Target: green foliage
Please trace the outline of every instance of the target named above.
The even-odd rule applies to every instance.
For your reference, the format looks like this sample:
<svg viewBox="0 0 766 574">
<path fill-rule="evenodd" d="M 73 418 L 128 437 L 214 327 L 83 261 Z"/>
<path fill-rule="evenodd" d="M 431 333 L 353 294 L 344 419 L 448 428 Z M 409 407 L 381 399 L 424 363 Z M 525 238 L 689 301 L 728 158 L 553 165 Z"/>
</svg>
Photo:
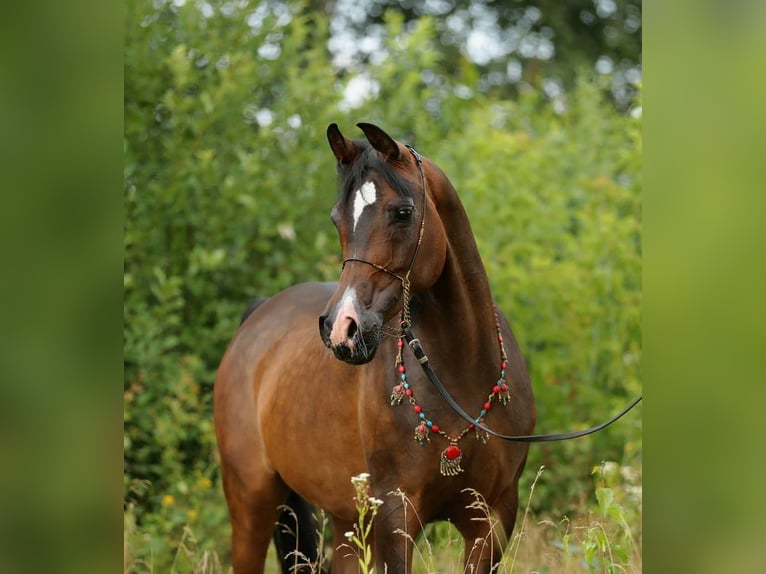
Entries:
<svg viewBox="0 0 766 574">
<path fill-rule="evenodd" d="M 249 301 L 302 281 L 334 279 L 339 271 L 339 248 L 328 214 L 336 193 L 333 159 L 323 135 L 328 124 L 337 121 L 350 136 L 357 121 L 376 121 L 391 134 L 413 144 L 445 170 L 464 201 L 499 304 L 513 324 L 530 369 L 538 403 L 538 431 L 547 432 L 590 426 L 608 417 L 640 391 L 641 326 L 641 129 L 640 120 L 616 113 L 592 82 L 581 79 L 563 114 L 554 114 L 538 91 L 525 92 L 516 103 L 480 94 L 476 68 L 462 59 L 451 74 L 425 83 L 423 74 L 443 64 L 433 21 L 424 17 L 408 28 L 394 11 L 384 16 L 389 57 L 369 65 L 364 74 L 378 84 L 378 93 L 354 110 L 342 102 L 342 94 L 355 75 L 337 76 L 327 51 L 328 21 L 301 3 L 228 3 L 218 6 L 189 0 L 183 5 L 126 1 L 125 128 L 124 396 L 126 513 L 142 533 L 132 547 L 137 561 L 152 558 L 159 571 L 168 566 L 188 525 L 203 548 L 225 549 L 228 524 L 220 488 L 212 420 L 212 388 L 216 367 Z M 589 487 L 589 469 L 605 459 L 640 465 L 641 416 L 631 415 L 593 438 L 532 447 L 527 469 L 545 465 L 554 477 L 538 485 L 534 508 L 566 512 L 580 505 Z M 523 488 L 534 478 L 528 470 Z"/>
<path fill-rule="evenodd" d="M 331 3 L 334 18 L 350 29 L 357 39 L 377 38 L 391 11 L 395 9 L 402 28 L 419 25 L 427 14 L 432 18 L 433 37 L 438 38 L 441 56 L 434 67 L 439 77 L 453 75 L 468 51 L 477 64 L 471 65 L 481 78 L 482 87 L 497 94 L 514 95 L 526 84 L 538 86 L 551 82 L 567 91 L 574 86 L 579 70 L 595 70 L 598 62 L 614 71 L 602 75 L 604 93 L 610 93 L 618 104 L 625 105 L 636 90 L 627 79 L 637 73 L 641 63 L 641 0 L 570 0 L 563 2 L 544 0 L 518 0 L 502 2 L 481 0 L 453 0 L 449 2 L 396 2 L 389 0 L 339 1 Z M 365 67 L 378 53 L 360 49 L 349 58 L 351 67 Z M 558 90 L 554 88 L 548 95 L 553 98 Z"/>
<path fill-rule="evenodd" d="M 573 555 L 572 538 L 580 543 L 582 555 L 590 571 L 613 573 L 617 572 L 640 571 L 640 541 L 641 501 L 640 473 L 630 467 L 623 467 L 613 462 L 609 462 L 593 469 L 593 474 L 600 476 L 595 489 L 596 509 L 588 523 L 574 529 L 574 533 L 567 532 L 563 537 L 565 551 L 570 555 Z"/>
<path fill-rule="evenodd" d="M 217 484 L 197 473 L 180 478 L 170 487 L 176 494 L 166 494 L 161 497 L 157 509 L 151 513 L 132 502 L 128 504 L 124 515 L 125 573 L 164 572 L 191 572 L 226 571 L 220 568 L 216 570 L 199 569 L 197 565 L 220 555 L 227 555 L 229 543 L 228 515 Z M 135 480 L 131 487 L 129 497 L 137 497 L 147 485 Z"/>
<path fill-rule="evenodd" d="M 338 98 L 332 87 L 335 80 L 324 46 L 327 26 L 320 17 L 308 17 L 296 4 L 289 19 L 267 12 L 260 27 L 249 26 L 245 17 L 255 5 L 226 12 L 222 6 L 210 17 L 203 15 L 202 4 L 189 2 L 180 7 L 163 3 L 149 4 L 130 0 L 126 5 L 125 102 L 125 344 L 125 498 L 143 527 L 150 521 L 158 539 L 179 540 L 186 510 L 202 511 L 188 477 L 197 476 L 215 485 L 213 526 L 225 532 L 226 514 L 220 494 L 212 419 L 212 387 L 216 366 L 249 300 L 271 294 L 295 282 L 331 277 L 337 268 L 334 233 L 327 216 L 335 194 L 333 166 L 325 154 L 324 129 L 335 116 Z M 169 495 L 175 498 L 173 519 L 161 502 Z"/>
</svg>

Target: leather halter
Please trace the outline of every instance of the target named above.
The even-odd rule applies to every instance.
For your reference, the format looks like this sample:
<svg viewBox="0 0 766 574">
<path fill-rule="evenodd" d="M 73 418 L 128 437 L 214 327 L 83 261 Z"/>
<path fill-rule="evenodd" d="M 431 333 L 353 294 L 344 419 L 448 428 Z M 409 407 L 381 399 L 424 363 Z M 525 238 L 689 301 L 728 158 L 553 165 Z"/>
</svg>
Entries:
<svg viewBox="0 0 766 574">
<path fill-rule="evenodd" d="M 342 270 L 348 262 L 360 262 L 371 266 L 378 270 L 386 273 L 399 280 L 402 284 L 403 297 L 401 329 L 407 343 L 428 379 L 456 414 L 479 429 L 491 435 L 504 440 L 519 442 L 546 442 L 573 439 L 597 432 L 610 425 L 628 412 L 642 400 L 641 394 L 620 412 L 605 422 L 585 430 L 560 433 L 525 435 L 505 435 L 492 430 L 467 413 L 454 399 L 441 382 L 432 368 L 419 340 L 412 334 L 409 308 L 410 296 L 410 282 L 409 277 L 414 265 L 423 237 L 424 231 L 427 192 L 425 176 L 422 165 L 422 157 L 411 145 L 405 145 L 416 161 L 419 172 L 423 197 L 421 221 L 418 240 L 411 260 L 408 269 L 403 277 L 376 263 L 360 258 L 347 258 L 342 263 Z"/>
</svg>

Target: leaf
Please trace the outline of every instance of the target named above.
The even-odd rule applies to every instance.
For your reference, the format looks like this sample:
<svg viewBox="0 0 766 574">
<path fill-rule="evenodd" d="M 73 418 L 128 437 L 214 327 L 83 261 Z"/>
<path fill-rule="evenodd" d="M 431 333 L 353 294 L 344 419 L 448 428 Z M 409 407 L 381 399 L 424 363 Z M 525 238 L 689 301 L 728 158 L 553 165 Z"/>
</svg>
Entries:
<svg viewBox="0 0 766 574">
<path fill-rule="evenodd" d="M 614 501 L 614 491 L 610 488 L 600 487 L 596 489 L 596 495 L 601 513 L 605 518 L 609 513 Z"/>
</svg>

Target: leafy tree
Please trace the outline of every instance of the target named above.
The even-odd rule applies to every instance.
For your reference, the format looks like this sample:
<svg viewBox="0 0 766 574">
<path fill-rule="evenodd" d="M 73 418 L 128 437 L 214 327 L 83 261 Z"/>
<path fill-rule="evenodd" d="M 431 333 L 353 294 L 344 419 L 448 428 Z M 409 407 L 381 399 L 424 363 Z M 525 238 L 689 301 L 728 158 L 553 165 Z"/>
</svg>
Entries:
<svg viewBox="0 0 766 574">
<path fill-rule="evenodd" d="M 252 11 L 218 8 L 210 15 L 207 3 L 163 4 L 158 9 L 133 0 L 127 2 L 125 108 L 125 385 L 126 489 L 134 477 L 153 482 L 153 505 L 191 470 L 214 476 L 211 392 L 215 369 L 248 301 L 303 280 L 327 277 L 336 268 L 331 229 L 315 214 L 328 211 L 334 192 L 334 175 L 317 146 L 324 146 L 324 130 L 339 99 L 332 89 L 334 77 L 323 42 L 321 19 L 290 12 L 288 18 L 266 11 L 258 22 Z"/>
<path fill-rule="evenodd" d="M 438 70 L 447 76 L 459 67 L 459 61 L 468 56 L 476 66 L 481 78 L 480 87 L 483 92 L 493 91 L 502 96 L 516 97 L 525 84 L 543 89 L 550 99 L 559 99 L 562 93 L 574 87 L 578 72 L 599 70 L 604 90 L 610 92 L 616 103 L 623 108 L 629 105 L 636 92 L 635 83 L 640 77 L 642 24 L 640 0 L 574 0 L 563 2 L 552 0 L 465 0 L 450 2 L 440 0 L 393 2 L 389 0 L 337 0 L 330 11 L 338 35 L 354 37 L 356 50 L 348 55 L 348 42 L 342 43 L 343 60 L 351 70 L 363 67 L 379 58 L 378 40 L 386 34 L 386 11 L 395 11 L 400 14 L 407 28 L 414 27 L 423 16 L 432 17 L 435 27 L 435 37 L 440 44 L 443 57 Z"/>
</svg>

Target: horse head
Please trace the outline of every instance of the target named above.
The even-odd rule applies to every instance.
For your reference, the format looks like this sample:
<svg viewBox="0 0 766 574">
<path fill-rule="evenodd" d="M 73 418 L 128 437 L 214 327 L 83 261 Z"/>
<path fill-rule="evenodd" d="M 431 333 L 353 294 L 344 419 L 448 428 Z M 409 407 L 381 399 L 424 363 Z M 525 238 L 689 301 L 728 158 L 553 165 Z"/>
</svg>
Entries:
<svg viewBox="0 0 766 574">
<path fill-rule="evenodd" d="M 337 160 L 339 187 L 338 199 L 332 209 L 331 216 L 339 235 L 343 266 L 337 287 L 319 319 L 320 334 L 325 345 L 332 350 L 337 358 L 352 364 L 365 364 L 374 358 L 380 341 L 383 325 L 392 319 L 402 308 L 404 286 L 413 295 L 428 289 L 436 283 L 442 271 L 446 255 L 446 238 L 428 187 L 430 170 L 437 169 L 411 148 L 395 140 L 375 125 L 360 122 L 359 126 L 367 139 L 354 141 L 343 136 L 336 124 L 331 124 L 327 131 L 328 142 Z"/>
</svg>

